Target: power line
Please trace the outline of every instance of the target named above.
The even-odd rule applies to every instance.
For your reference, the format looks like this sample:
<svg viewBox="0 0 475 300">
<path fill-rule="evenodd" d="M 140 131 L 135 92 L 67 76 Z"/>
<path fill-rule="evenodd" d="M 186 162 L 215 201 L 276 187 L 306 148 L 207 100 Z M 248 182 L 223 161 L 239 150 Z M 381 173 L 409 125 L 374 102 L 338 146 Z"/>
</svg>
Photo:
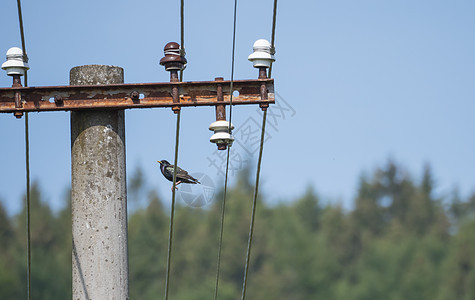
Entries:
<svg viewBox="0 0 475 300">
<path fill-rule="evenodd" d="M 275 52 L 275 37 L 276 25 L 277 7 L 277 0 L 274 0 L 273 13 L 272 29 L 271 30 L 272 34 L 271 35 L 271 51 L 274 52 Z M 268 77 L 271 78 L 272 68 L 272 61 L 269 70 Z"/>
<path fill-rule="evenodd" d="M 246 296 L 247 284 L 250 259 L 254 228 L 256 210 L 259 185 L 261 165 L 262 160 L 263 148 L 265 134 L 265 130 L 267 114 L 267 109 L 265 109 L 263 113 L 262 126 L 261 132 L 259 154 L 257 167 L 255 188 L 252 207 L 251 218 L 249 233 L 245 267 L 241 300 L 244 300 Z M 271 47 L 273 53 L 274 51 L 275 35 L 275 31 L 277 8 L 277 0 L 274 0 L 273 17 L 271 40 Z M 272 66 L 272 62 L 269 69 L 269 77 L 271 76 Z"/>
<path fill-rule="evenodd" d="M 167 270 L 166 274 L 165 295 L 165 300 L 169 299 L 168 298 L 171 267 L 172 246 L 173 238 L 173 230 L 175 209 L 176 195 L 176 179 L 178 167 L 179 134 L 180 130 L 181 109 L 176 111 L 177 116 L 176 123 L 176 136 L 175 145 L 174 166 L 173 177 L 172 194 L 171 213 L 170 218 L 169 235 L 169 239 L 167 257 Z M 183 52 L 180 53 L 180 55 L 184 55 L 184 0 L 180 0 L 180 20 L 181 18 L 180 26 L 181 48 Z M 180 71 L 180 81 L 183 81 L 183 68 Z"/>
<path fill-rule="evenodd" d="M 172 192 L 172 196 L 171 213 L 170 217 L 169 236 L 167 263 L 166 285 L 165 290 L 165 299 L 168 299 L 169 287 L 169 283 L 171 266 L 172 244 L 173 238 L 173 234 L 174 216 L 175 208 L 176 186 L 176 177 L 178 166 L 177 168 L 178 154 L 179 137 L 180 123 L 180 117 L 181 113 L 179 110 L 177 114 L 176 130 L 175 151 L 174 166 Z"/>
<path fill-rule="evenodd" d="M 23 54 L 23 61 L 28 61 L 26 49 L 26 46 L 24 32 L 23 20 L 22 13 L 21 4 L 21 0 L 17 0 L 18 15 L 20 31 L 21 43 Z M 27 87 L 28 85 L 27 70 L 25 70 L 24 79 L 24 86 Z"/>
<path fill-rule="evenodd" d="M 31 299 L 31 239 L 30 220 L 31 222 L 30 213 L 30 174 L 29 151 L 29 123 L 28 112 L 25 112 L 25 156 L 26 178 L 26 216 L 27 238 L 27 299 Z M 21 42 L 23 54 L 23 61 L 28 61 L 26 49 L 26 45 L 24 33 L 23 18 L 22 16 L 21 1 L 17 0 L 17 4 L 18 16 L 20 31 Z M 24 77 L 24 86 L 27 87 L 28 85 L 28 81 L 27 70 L 25 70 Z"/>
<path fill-rule="evenodd" d="M 181 19 L 180 26 L 180 32 L 181 42 L 180 46 L 184 54 L 185 48 L 184 42 L 185 44 L 184 35 L 184 0 L 180 0 L 180 21 Z M 183 81 L 183 70 L 180 70 L 180 81 Z"/>
<path fill-rule="evenodd" d="M 235 54 L 236 34 L 237 14 L 237 0 L 235 0 L 234 5 L 233 26 L 233 37 L 232 52 L 232 56 L 231 60 L 232 60 L 231 66 L 230 91 L 230 104 L 229 123 L 229 133 L 231 133 L 232 110 L 233 91 L 234 79 L 235 59 Z M 227 165 L 228 167 L 229 160 L 227 160 Z M 228 148 L 228 153 L 229 151 L 229 146 Z"/>
<path fill-rule="evenodd" d="M 267 114 L 267 110 L 265 110 L 263 114 L 260 147 L 258 161 L 256 180 L 255 189 L 252 207 L 250 227 L 249 231 L 248 244 L 246 258 L 245 270 L 244 274 L 242 294 L 241 299 L 244 300 L 246 296 L 247 283 L 250 260 L 251 249 L 253 238 L 254 226 L 257 201 L 259 183 L 261 163 L 262 160 L 263 146 L 265 131 L 266 120 Z"/>
<path fill-rule="evenodd" d="M 214 299 L 216 300 L 218 295 L 219 280 L 220 272 L 220 267 L 222 247 L 224 227 L 225 212 L 228 180 L 229 166 L 230 149 L 230 145 L 228 145 L 227 150 L 226 164 L 225 177 L 222 207 L 220 225 L 220 232 L 218 249 L 217 262 L 216 278 Z M 233 27 L 233 39 L 232 48 L 231 69 L 230 96 L 230 106 L 228 131 L 231 135 L 232 117 L 232 106 L 233 92 L 235 57 L 236 32 L 237 8 L 237 0 L 235 0 L 234 4 Z"/>
</svg>

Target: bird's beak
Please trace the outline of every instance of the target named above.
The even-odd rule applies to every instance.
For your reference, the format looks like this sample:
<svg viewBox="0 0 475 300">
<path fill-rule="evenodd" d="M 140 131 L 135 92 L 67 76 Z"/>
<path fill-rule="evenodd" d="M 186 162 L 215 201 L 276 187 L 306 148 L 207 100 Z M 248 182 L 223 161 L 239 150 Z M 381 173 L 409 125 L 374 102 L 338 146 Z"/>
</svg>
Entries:
<svg viewBox="0 0 475 300">
<path fill-rule="evenodd" d="M 161 164 L 161 161 L 158 160 L 157 162 Z"/>
</svg>

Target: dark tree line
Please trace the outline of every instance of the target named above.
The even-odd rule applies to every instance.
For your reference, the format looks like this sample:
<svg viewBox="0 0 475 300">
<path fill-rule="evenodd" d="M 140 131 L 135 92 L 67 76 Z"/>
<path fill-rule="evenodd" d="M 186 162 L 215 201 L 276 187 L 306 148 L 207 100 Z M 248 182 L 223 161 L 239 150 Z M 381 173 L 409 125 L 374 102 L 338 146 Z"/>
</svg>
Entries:
<svg viewBox="0 0 475 300">
<path fill-rule="evenodd" d="M 390 162 L 368 176 L 361 176 L 353 210 L 345 211 L 340 205 L 323 203 L 311 187 L 298 198 L 285 204 L 270 205 L 263 199 L 259 199 L 247 294 L 250 299 L 475 299 L 475 194 L 463 200 L 455 192 L 451 197 L 440 198 L 434 197 L 434 181 L 429 168 L 425 169 L 420 179 L 414 179 L 397 165 Z M 155 190 L 148 188 L 141 171 L 137 170 L 129 179 L 129 200 L 141 204 L 129 214 L 129 241 L 130 293 L 131 299 L 155 299 L 163 297 L 166 266 L 169 217 L 169 208 L 163 205 Z M 215 201 L 205 209 L 192 208 L 179 204 L 176 211 L 170 299 L 208 299 L 213 298 L 222 195 L 217 194 Z M 44 202 L 38 185 L 33 184 L 31 197 L 32 295 L 32 299 L 71 299 L 71 214 L 69 205 L 56 213 Z M 238 182 L 228 193 L 220 281 L 219 299 L 239 299 L 241 290 L 253 190 L 247 171 L 242 171 Z M 0 299 L 21 299 L 26 297 L 26 245 L 25 210 L 11 217 L 0 206 Z"/>
</svg>

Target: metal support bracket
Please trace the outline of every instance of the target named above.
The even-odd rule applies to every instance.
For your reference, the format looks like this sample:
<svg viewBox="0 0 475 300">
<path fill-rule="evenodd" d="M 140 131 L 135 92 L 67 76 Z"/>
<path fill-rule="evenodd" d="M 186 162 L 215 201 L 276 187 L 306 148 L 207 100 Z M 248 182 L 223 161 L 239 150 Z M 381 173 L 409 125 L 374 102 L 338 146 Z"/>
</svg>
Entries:
<svg viewBox="0 0 475 300">
<path fill-rule="evenodd" d="M 162 107 L 209 106 L 224 105 L 229 105 L 230 99 L 230 81 L 196 81 L 191 82 L 142 83 L 134 84 L 119 84 L 84 86 L 21 87 L 0 88 L 0 113 L 14 113 L 18 115 L 23 112 L 60 111 L 66 111 L 88 109 L 124 109 Z M 233 95 L 232 105 L 255 104 L 266 105 L 275 103 L 274 92 L 274 79 L 258 79 L 256 80 L 237 80 L 233 82 L 233 90 L 238 92 L 239 96 Z M 223 98 L 218 97 L 218 87 L 222 90 Z M 178 103 L 175 95 L 172 91 L 178 91 Z M 19 101 L 21 98 L 21 105 L 17 105 Z"/>
</svg>

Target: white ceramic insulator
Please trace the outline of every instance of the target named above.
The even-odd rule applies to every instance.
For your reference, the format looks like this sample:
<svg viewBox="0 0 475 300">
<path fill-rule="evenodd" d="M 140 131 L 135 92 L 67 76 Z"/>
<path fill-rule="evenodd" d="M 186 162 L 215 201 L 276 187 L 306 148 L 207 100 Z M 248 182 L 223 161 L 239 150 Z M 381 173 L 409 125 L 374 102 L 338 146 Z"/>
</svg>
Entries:
<svg viewBox="0 0 475 300">
<path fill-rule="evenodd" d="M 231 123 L 231 127 L 229 128 L 230 124 L 228 121 L 223 120 L 221 121 L 217 121 L 210 124 L 209 129 L 215 133 L 210 137 L 210 142 L 219 144 L 224 143 L 230 145 L 234 142 L 234 137 L 229 133 L 229 129 L 233 129 L 235 128 L 234 127 Z"/>
<path fill-rule="evenodd" d="M 210 142 L 215 143 L 221 143 L 232 144 L 234 141 L 234 137 L 230 134 L 227 132 L 218 132 L 214 134 L 213 134 L 210 139 Z"/>
<path fill-rule="evenodd" d="M 253 53 L 249 55 L 248 60 L 252 61 L 255 68 L 262 67 L 270 68 L 271 63 L 275 61 L 275 57 L 274 57 L 271 44 L 266 40 L 264 39 L 259 39 L 254 43 L 253 48 L 254 52 Z"/>
<path fill-rule="evenodd" d="M 224 120 L 220 120 L 222 121 L 217 121 L 210 124 L 209 126 L 209 130 L 213 131 L 220 130 L 220 131 L 225 130 L 227 131 L 229 128 L 229 122 Z M 232 123 L 230 129 L 232 130 L 234 129 L 234 125 Z"/>
<path fill-rule="evenodd" d="M 29 66 L 27 62 L 24 62 L 23 57 L 23 50 L 17 47 L 11 47 L 7 52 L 6 57 L 7 61 L 2 64 L 1 68 L 5 70 L 6 70 L 8 76 L 19 75 L 24 75 L 25 71 L 29 69 Z"/>
</svg>

